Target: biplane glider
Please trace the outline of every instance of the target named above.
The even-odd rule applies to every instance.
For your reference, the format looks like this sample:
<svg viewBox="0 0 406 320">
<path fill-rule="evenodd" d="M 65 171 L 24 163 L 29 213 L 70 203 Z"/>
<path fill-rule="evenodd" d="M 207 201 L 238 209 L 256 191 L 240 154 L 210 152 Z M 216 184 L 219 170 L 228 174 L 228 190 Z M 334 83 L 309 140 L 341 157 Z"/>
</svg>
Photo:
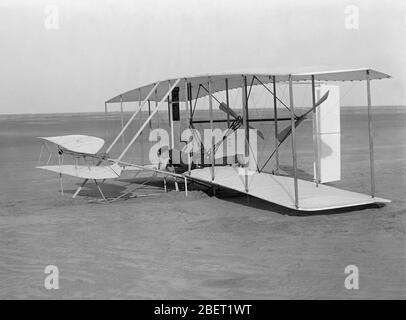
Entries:
<svg viewBox="0 0 406 320">
<path fill-rule="evenodd" d="M 374 161 L 371 94 L 370 81 L 391 78 L 387 74 L 370 69 L 354 69 L 333 71 L 276 74 L 270 73 L 215 74 L 172 79 L 157 82 L 134 89 L 118 95 L 105 102 L 106 114 L 108 104 L 120 104 L 122 112 L 124 103 L 139 103 L 127 121 L 121 120 L 121 129 L 104 151 L 104 139 L 90 136 L 74 135 L 40 138 L 57 147 L 58 165 L 47 164 L 38 168 L 78 178 L 84 180 L 73 195 L 74 199 L 89 181 L 94 181 L 105 201 L 117 200 L 105 197 L 101 187 L 104 181 L 117 179 L 126 171 L 144 171 L 156 176 L 170 177 L 177 181 L 184 182 L 186 194 L 190 182 L 208 186 L 215 190 L 219 188 L 231 189 L 294 210 L 315 211 L 391 202 L 375 196 Z M 369 148 L 370 195 L 344 190 L 324 184 L 328 182 L 340 180 L 340 119 L 337 87 L 328 85 L 336 81 L 366 81 Z M 158 161 L 147 165 L 123 159 L 160 109 L 166 109 L 167 105 L 169 117 L 170 139 L 166 155 L 159 149 Z M 298 127 L 308 118 L 312 118 L 314 179 L 303 179 L 298 177 L 297 150 Z M 254 117 L 250 116 L 251 92 L 254 87 L 261 89 L 272 98 L 273 106 L 264 105 L 263 109 L 268 109 L 273 112 L 273 117 Z M 268 153 L 265 161 L 260 165 L 253 145 L 258 138 L 262 141 L 268 138 L 261 130 L 252 130 L 257 122 L 273 124 L 273 148 L 261 148 L 261 153 Z M 300 116 L 295 106 L 293 91 L 297 84 L 308 85 L 311 89 L 311 103 Z M 290 140 L 291 148 L 292 170 L 290 175 L 280 173 L 280 151 L 285 142 Z M 178 149 L 175 144 L 181 135 L 179 121 L 183 110 L 190 136 L 182 140 L 185 146 Z M 137 115 L 148 110 L 148 115 L 140 124 L 126 144 L 123 139 L 125 132 L 128 138 L 129 127 L 134 125 Z M 196 102 L 203 98 L 207 103 L 208 119 L 195 118 Z M 208 125 L 211 136 L 205 143 L 197 132 L 196 125 Z M 285 84 L 290 95 L 286 104 L 277 94 L 277 85 Z M 241 108 L 237 110 L 230 101 L 231 91 L 241 96 Z M 242 131 L 244 147 L 236 151 L 235 136 Z M 219 137 L 215 137 L 214 132 L 217 122 L 227 127 Z M 112 156 L 112 151 L 121 139 L 124 144 L 117 156 Z M 66 155 L 71 156 L 75 163 L 64 165 L 63 160 Z M 271 172 L 265 168 L 271 159 L 275 167 Z M 224 157 L 225 148 L 234 152 L 230 156 Z M 285 108 L 285 116 L 278 115 L 280 107 Z M 85 164 L 79 164 L 78 159 L 91 159 Z M 278 129 L 282 123 L 289 123 L 283 130 Z M 178 156 L 186 152 L 186 159 Z M 225 113 L 227 119 L 218 116 Z"/>
</svg>

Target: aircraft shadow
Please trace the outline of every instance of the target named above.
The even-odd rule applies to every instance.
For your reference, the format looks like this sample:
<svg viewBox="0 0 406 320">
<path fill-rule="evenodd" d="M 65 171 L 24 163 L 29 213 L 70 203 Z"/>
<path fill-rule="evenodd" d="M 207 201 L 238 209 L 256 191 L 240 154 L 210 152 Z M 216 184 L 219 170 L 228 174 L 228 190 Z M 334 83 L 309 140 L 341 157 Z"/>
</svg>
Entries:
<svg viewBox="0 0 406 320">
<path fill-rule="evenodd" d="M 126 188 L 116 184 L 106 183 L 105 183 L 100 186 L 102 190 L 106 197 L 116 197 L 120 195 Z M 96 185 L 92 182 L 88 182 L 79 193 L 79 196 L 84 196 L 93 198 L 98 199 L 96 198 L 101 198 L 101 195 Z M 64 193 L 71 194 L 73 195 L 76 191 L 76 189 L 64 189 Z M 74 184 L 78 187 L 82 184 L 80 183 L 79 183 Z"/>
<path fill-rule="evenodd" d="M 119 179 L 114 182 L 120 182 L 120 184 L 116 183 L 104 183 L 99 185 L 104 195 L 108 198 L 115 198 L 123 195 L 127 192 L 133 189 L 143 190 L 144 192 L 149 190 L 151 191 L 155 191 L 159 188 L 162 189 L 163 185 L 162 178 L 160 181 L 159 179 L 151 180 L 150 178 L 140 177 L 142 178 L 128 179 Z M 83 188 L 78 195 L 82 196 L 98 199 L 102 197 L 95 183 L 89 181 Z M 73 195 L 76 191 L 76 187 L 75 189 L 65 189 L 63 193 L 71 194 Z M 169 179 L 168 178 L 167 185 L 168 189 L 174 188 L 174 182 Z M 78 187 L 82 184 L 81 183 L 74 184 Z"/>
<path fill-rule="evenodd" d="M 310 216 L 339 214 L 373 208 L 378 208 L 384 206 L 381 204 L 373 204 L 363 205 L 346 208 L 341 208 L 329 210 L 309 211 L 305 211 L 295 210 L 248 195 L 229 189 L 222 187 L 216 187 L 216 197 L 225 201 L 242 205 L 248 208 L 253 208 L 277 213 L 283 215 L 305 217 Z M 159 177 L 152 178 L 148 177 L 138 177 L 136 178 L 121 179 L 115 180 L 122 184 L 112 183 L 105 183 L 101 185 L 102 190 L 106 197 L 111 198 L 115 198 L 121 196 L 132 189 L 138 188 L 135 193 L 140 190 L 144 192 L 149 190 L 152 191 L 162 190 L 163 186 L 163 180 Z M 88 182 L 79 195 L 97 199 L 101 198 L 98 188 L 93 182 Z M 213 188 L 189 182 L 189 190 L 202 191 L 212 197 Z M 168 177 L 167 184 L 168 190 L 175 190 L 174 180 Z M 73 194 L 77 189 L 66 189 L 65 193 Z M 184 189 L 183 183 L 179 183 L 180 190 Z M 77 183 L 76 186 L 79 187 L 81 183 Z"/>
</svg>

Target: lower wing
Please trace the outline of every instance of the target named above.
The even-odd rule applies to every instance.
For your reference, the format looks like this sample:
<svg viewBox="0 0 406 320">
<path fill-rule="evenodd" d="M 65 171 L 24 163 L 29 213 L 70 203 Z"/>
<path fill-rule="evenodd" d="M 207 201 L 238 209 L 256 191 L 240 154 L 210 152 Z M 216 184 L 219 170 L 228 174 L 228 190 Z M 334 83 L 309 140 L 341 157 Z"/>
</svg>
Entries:
<svg viewBox="0 0 406 320">
<path fill-rule="evenodd" d="M 118 164 L 114 164 L 107 166 L 96 166 L 74 165 L 63 165 L 41 166 L 37 167 L 37 168 L 53 172 L 78 178 L 96 180 L 113 179 L 117 178 L 121 175 L 122 169 Z"/>
</svg>

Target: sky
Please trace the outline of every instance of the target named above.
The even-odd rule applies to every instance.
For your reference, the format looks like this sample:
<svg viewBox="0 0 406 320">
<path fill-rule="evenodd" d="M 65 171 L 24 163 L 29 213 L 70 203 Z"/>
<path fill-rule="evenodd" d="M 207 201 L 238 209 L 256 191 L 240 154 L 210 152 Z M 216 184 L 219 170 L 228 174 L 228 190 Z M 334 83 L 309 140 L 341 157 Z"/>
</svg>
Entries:
<svg viewBox="0 0 406 320">
<path fill-rule="evenodd" d="M 374 105 L 406 105 L 406 0 L 250 0 L 138 0 L 134 1 L 120 0 L 0 0 L 0 38 L 1 42 L 0 77 L 0 114 L 104 111 L 104 101 L 118 94 L 148 83 L 175 77 L 210 73 L 252 71 L 270 73 L 282 73 L 369 67 L 390 74 L 392 79 L 372 82 L 372 99 Z M 365 85 L 352 83 L 350 93 L 341 101 L 342 105 L 365 105 Z"/>
</svg>

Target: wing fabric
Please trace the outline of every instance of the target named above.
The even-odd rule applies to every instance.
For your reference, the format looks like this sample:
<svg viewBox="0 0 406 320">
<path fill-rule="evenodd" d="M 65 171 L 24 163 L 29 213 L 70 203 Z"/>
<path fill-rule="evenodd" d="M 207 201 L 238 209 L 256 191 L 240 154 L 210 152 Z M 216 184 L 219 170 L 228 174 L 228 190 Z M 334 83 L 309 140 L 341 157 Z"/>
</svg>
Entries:
<svg viewBox="0 0 406 320">
<path fill-rule="evenodd" d="M 115 164 L 108 166 L 96 166 L 74 165 L 61 165 L 45 166 L 41 166 L 37 167 L 37 168 L 53 172 L 78 178 L 96 180 L 113 179 L 117 178 L 121 175 L 122 169 L 116 162 Z"/>
<path fill-rule="evenodd" d="M 63 135 L 65 136 L 43 137 L 39 137 L 39 138 L 53 143 L 59 146 L 64 149 L 77 153 L 90 154 L 95 154 L 102 148 L 104 144 L 104 140 L 100 138 L 91 136 L 83 135 Z"/>
</svg>

